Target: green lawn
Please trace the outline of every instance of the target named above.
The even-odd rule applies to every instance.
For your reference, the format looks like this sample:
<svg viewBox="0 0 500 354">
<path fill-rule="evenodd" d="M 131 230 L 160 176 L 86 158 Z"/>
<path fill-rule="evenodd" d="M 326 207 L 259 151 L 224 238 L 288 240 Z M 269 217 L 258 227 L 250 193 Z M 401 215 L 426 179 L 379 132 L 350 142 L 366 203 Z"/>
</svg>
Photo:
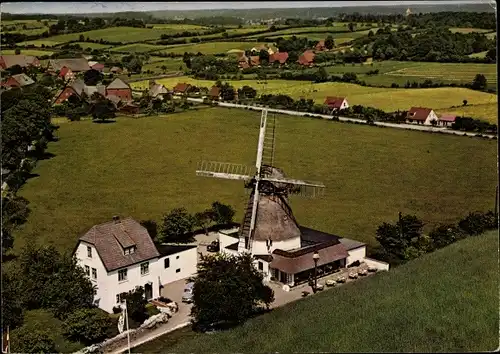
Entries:
<svg viewBox="0 0 500 354">
<path fill-rule="evenodd" d="M 106 49 L 111 47 L 110 45 L 100 44 L 101 43 L 85 42 L 77 42 L 72 44 L 77 44 L 81 46 L 84 49 L 88 48 L 95 49 Z"/>
<path fill-rule="evenodd" d="M 469 28 L 449 28 L 450 31 L 454 33 L 461 33 L 465 34 L 472 33 L 484 33 L 491 32 L 491 30 L 489 29 L 470 28 Z"/>
<path fill-rule="evenodd" d="M 23 46 L 33 45 L 36 47 L 42 47 L 42 45 L 47 46 L 56 46 L 63 43 L 64 42 L 57 41 L 52 38 L 55 38 L 56 37 L 50 37 L 50 39 L 41 39 L 29 41 L 22 42 L 18 43 L 18 45 Z M 78 39 L 78 38 L 79 37 L 75 38 Z"/>
<path fill-rule="evenodd" d="M 142 67 L 142 71 L 151 70 L 155 72 L 156 73 L 161 73 L 162 71 L 161 67 L 166 65 L 167 69 L 166 72 L 171 71 L 178 71 L 181 66 L 183 71 L 187 68 L 181 58 L 160 58 L 164 60 L 162 60 L 156 61 L 158 60 L 152 61 L 150 59 L 150 62 L 146 64 Z"/>
<path fill-rule="evenodd" d="M 160 219 L 161 215 L 176 207 L 185 207 L 191 212 L 202 211 L 215 200 L 232 205 L 237 210 L 236 221 L 241 220 L 246 197 L 242 182 L 196 177 L 195 172 L 198 162 L 203 159 L 246 164 L 250 166 L 254 163 L 260 113 L 237 109 L 206 108 L 172 115 L 137 119 L 119 118 L 116 123 L 100 124 L 84 121 L 61 124 L 57 134 L 61 140 L 49 144 L 49 151 L 56 156 L 39 162 L 34 172 L 40 176 L 28 180 L 19 193 L 30 201 L 31 215 L 21 231 L 15 235 L 15 251 L 27 243 L 53 244 L 61 250 L 72 251 L 79 236 L 95 224 L 106 221 L 114 215 L 131 216 L 137 219 Z M 374 245 L 375 230 L 383 221 L 395 221 L 399 212 L 416 214 L 431 227 L 435 222 L 455 221 L 473 210 L 485 210 L 493 206 L 496 181 L 496 142 L 470 138 L 379 128 L 288 116 L 278 116 L 276 162 L 290 177 L 323 181 L 327 188 L 324 197 L 313 200 L 293 198 L 291 203 L 298 221 L 304 225 L 358 240 Z"/>
<path fill-rule="evenodd" d="M 422 106 L 440 110 L 455 109 L 454 107 L 462 105 L 462 101 L 466 99 L 471 107 L 468 112 L 474 117 L 480 118 L 496 123 L 498 114 L 492 110 L 485 111 L 481 109 L 475 111 L 474 107 L 492 106 L 497 104 L 497 95 L 461 88 L 448 87 L 424 89 L 406 89 L 402 88 L 396 89 L 381 87 L 371 87 L 345 83 L 332 82 L 322 83 L 313 83 L 303 81 L 277 80 L 262 81 L 258 80 L 223 80 L 238 88 L 247 85 L 255 88 L 258 94 L 285 94 L 297 99 L 302 97 L 314 99 L 317 103 L 323 103 L 326 96 L 346 96 L 350 105 L 372 106 L 388 112 L 399 110 L 407 110 L 412 106 Z M 211 87 L 215 81 L 193 79 L 188 77 L 176 77 L 156 80 L 169 88 L 174 86 L 179 82 L 185 82 L 198 86 Z M 141 81 L 130 84 L 133 88 L 142 89 L 148 87 L 148 81 Z M 484 115 L 487 111 L 488 115 Z"/>
<path fill-rule="evenodd" d="M 136 353 L 177 353 L 308 352 L 478 352 L 493 351 L 499 347 L 498 332 L 499 325 L 498 310 L 499 297 L 498 232 L 488 233 L 461 241 L 389 271 L 311 296 L 274 310 L 270 313 L 253 319 L 238 328 L 226 332 L 209 335 L 196 334 L 187 329 L 169 334 L 134 349 Z"/>
</svg>

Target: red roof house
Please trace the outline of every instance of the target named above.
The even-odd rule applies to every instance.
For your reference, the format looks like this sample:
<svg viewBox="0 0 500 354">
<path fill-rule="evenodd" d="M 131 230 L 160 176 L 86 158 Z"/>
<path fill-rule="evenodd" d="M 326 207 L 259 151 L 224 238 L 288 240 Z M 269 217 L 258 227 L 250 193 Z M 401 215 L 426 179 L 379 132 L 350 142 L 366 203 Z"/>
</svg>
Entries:
<svg viewBox="0 0 500 354">
<path fill-rule="evenodd" d="M 39 60 L 35 57 L 34 56 L 18 55 L 1 55 L 0 58 L 0 68 L 2 69 L 6 69 L 16 65 L 18 65 L 22 67 L 35 66 L 39 66 L 40 64 Z"/>
<path fill-rule="evenodd" d="M 412 107 L 407 113 L 406 119 L 406 123 L 415 124 L 432 125 L 432 120 L 438 122 L 438 118 L 434 111 L 430 108 L 416 107 Z"/>
<path fill-rule="evenodd" d="M 11 88 L 28 86 L 34 83 L 34 82 L 30 77 L 25 74 L 19 74 L 17 75 L 13 75 L 4 82 L 0 86 Z"/>
<path fill-rule="evenodd" d="M 314 65 L 313 60 L 314 62 L 315 53 L 311 50 L 307 50 L 301 55 L 299 57 L 297 62 L 301 65 L 307 66 L 311 66 Z"/>
<path fill-rule="evenodd" d="M 132 90 L 130 86 L 122 80 L 118 78 L 115 78 L 106 88 L 106 96 L 109 95 L 113 95 L 119 97 L 121 100 L 126 101 L 131 101 L 132 99 Z"/>
<path fill-rule="evenodd" d="M 243 69 L 249 68 L 250 67 L 249 60 L 247 56 L 243 54 L 243 55 L 239 57 L 238 62 L 238 66 Z"/>
<path fill-rule="evenodd" d="M 98 63 L 91 65 L 91 69 L 96 70 L 100 72 L 103 72 L 104 68 L 104 64 Z"/>
<path fill-rule="evenodd" d="M 59 76 L 60 77 L 65 79 L 66 80 L 74 79 L 75 77 L 75 76 L 72 70 L 68 67 L 64 66 L 60 71 Z"/>
<path fill-rule="evenodd" d="M 445 126 L 450 126 L 454 123 L 456 119 L 456 115 L 448 114 L 443 114 L 440 118 L 439 116 L 438 125 Z"/>
<path fill-rule="evenodd" d="M 279 53 L 275 53 L 269 56 L 269 63 L 273 64 L 271 63 L 277 62 L 281 65 L 285 64 L 289 56 L 287 52 L 277 52 Z"/>
<path fill-rule="evenodd" d="M 258 56 L 251 56 L 250 58 L 250 62 L 251 66 L 259 66 L 260 64 L 260 57 Z"/>
<path fill-rule="evenodd" d="M 208 96 L 213 100 L 218 100 L 220 97 L 220 88 L 216 86 L 212 86 L 212 88 L 211 88 Z"/>
<path fill-rule="evenodd" d="M 324 104 L 328 106 L 330 109 L 335 110 L 340 110 L 345 109 L 349 107 L 349 105 L 345 97 L 339 97 L 327 96 L 325 100 Z"/>
<path fill-rule="evenodd" d="M 191 86 L 190 84 L 184 83 L 179 83 L 173 88 L 173 92 L 179 94 L 186 94 Z"/>
</svg>

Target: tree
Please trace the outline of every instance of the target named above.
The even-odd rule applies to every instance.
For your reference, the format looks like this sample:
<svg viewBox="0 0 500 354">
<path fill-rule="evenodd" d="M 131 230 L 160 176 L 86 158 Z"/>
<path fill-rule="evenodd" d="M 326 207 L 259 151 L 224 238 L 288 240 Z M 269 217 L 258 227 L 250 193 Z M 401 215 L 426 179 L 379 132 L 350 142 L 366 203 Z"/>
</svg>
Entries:
<svg viewBox="0 0 500 354">
<path fill-rule="evenodd" d="M 166 65 L 162 65 L 161 68 L 162 72 L 165 73 L 167 69 L 167 66 Z"/>
<path fill-rule="evenodd" d="M 194 218 L 189 214 L 185 208 L 177 208 L 172 210 L 169 214 L 163 216 L 163 220 L 162 224 L 160 228 L 160 238 L 161 242 L 187 242 L 188 240 L 187 234 L 191 233 L 193 231 L 194 223 Z"/>
<path fill-rule="evenodd" d="M 325 82 L 328 80 L 329 76 L 327 72 L 324 67 L 320 67 L 317 72 L 316 75 L 316 82 Z"/>
<path fill-rule="evenodd" d="M 235 92 L 234 87 L 228 84 L 229 83 L 224 83 L 221 87 L 220 93 L 221 95 L 221 99 L 225 101 L 230 101 L 234 100 L 235 96 Z"/>
<path fill-rule="evenodd" d="M 212 203 L 213 219 L 214 222 L 220 225 L 228 225 L 232 223 L 233 222 L 233 218 L 235 214 L 235 211 L 231 206 L 223 204 L 218 201 Z"/>
<path fill-rule="evenodd" d="M 249 86 L 246 85 L 239 89 L 238 90 L 238 95 L 240 99 L 242 98 L 246 98 L 251 99 L 255 98 L 257 94 L 257 91 L 253 88 Z"/>
<path fill-rule="evenodd" d="M 8 75 L 13 75 L 22 74 L 23 72 L 23 68 L 19 65 L 17 64 L 10 67 L 5 70 L 10 74 Z"/>
<path fill-rule="evenodd" d="M 29 327 L 23 326 L 12 333 L 12 351 L 19 353 L 53 353 L 57 352 L 55 344 L 48 331 L 43 329 Z"/>
<path fill-rule="evenodd" d="M 84 75 L 84 80 L 85 84 L 91 86 L 96 86 L 101 80 L 102 82 L 103 75 L 102 73 L 94 69 L 93 69 L 86 71 Z"/>
<path fill-rule="evenodd" d="M 344 73 L 342 77 L 342 81 L 347 82 L 356 82 L 357 80 L 357 75 L 355 73 L 351 72 L 346 72 L 348 73 Z"/>
<path fill-rule="evenodd" d="M 2 242 L 2 255 L 4 255 L 6 251 L 12 248 L 14 240 L 13 239 L 13 232 L 26 222 L 30 211 L 28 207 L 28 200 L 22 197 L 16 196 L 11 193 L 6 193 L 2 198 L 2 218 L 1 222 Z"/>
<path fill-rule="evenodd" d="M 493 62 L 496 62 L 496 48 L 495 48 L 488 50 L 488 52 L 486 54 L 486 58 Z"/>
<path fill-rule="evenodd" d="M 405 215 L 395 224 L 384 223 L 377 228 L 376 235 L 376 239 L 387 253 L 400 259 L 408 259 L 408 257 L 412 257 L 416 254 L 408 251 L 416 249 L 418 252 L 426 250 L 426 242 L 422 242 L 422 234 L 423 222 L 413 215 Z M 413 247 L 412 249 L 408 250 L 409 247 Z"/>
<path fill-rule="evenodd" d="M 262 63 L 268 63 L 269 61 L 269 52 L 267 50 L 263 49 L 262 48 L 259 52 L 259 61 Z"/>
<path fill-rule="evenodd" d="M 468 101 L 464 99 L 463 102 L 463 106 L 466 106 L 468 102 Z"/>
<path fill-rule="evenodd" d="M 330 50 L 334 48 L 334 40 L 332 36 L 330 35 L 328 36 L 326 37 L 328 38 L 326 38 L 324 43 L 326 48 Z"/>
<path fill-rule="evenodd" d="M 473 236 L 478 235 L 489 229 L 494 229 L 498 227 L 497 219 L 492 211 L 485 213 L 477 212 L 473 212 L 469 213 L 466 217 L 459 221 L 458 226 L 462 230 L 467 234 Z"/>
<path fill-rule="evenodd" d="M 116 109 L 113 103 L 108 99 L 103 99 L 94 103 L 90 111 L 91 115 L 92 113 L 93 120 L 98 120 L 105 121 L 105 120 L 114 118 L 116 116 L 115 111 L 116 113 Z"/>
<path fill-rule="evenodd" d="M 274 300 L 274 294 L 271 288 L 263 284 L 263 275 L 255 268 L 251 255 L 247 254 L 235 256 L 228 256 L 223 254 L 201 256 L 201 260 L 198 264 L 197 276 L 191 280 L 194 282 L 193 293 L 193 306 L 191 312 L 193 319 L 194 328 L 202 330 L 214 324 L 238 324 L 243 322 L 264 305 L 268 307 Z"/>
<path fill-rule="evenodd" d="M 435 228 L 429 233 L 429 237 L 431 238 L 434 248 L 441 248 L 446 246 L 457 241 L 457 240 L 461 239 L 465 236 L 462 231 L 456 225 L 450 224 L 442 224 Z"/>
<path fill-rule="evenodd" d="M 438 123 L 436 119 L 432 119 L 430 122 L 433 127 L 435 127 L 437 124 Z"/>
<path fill-rule="evenodd" d="M 64 322 L 64 331 L 66 336 L 73 341 L 80 341 L 86 345 L 89 345 L 103 341 L 107 336 L 107 330 L 114 324 L 108 314 L 97 308 L 91 308 L 89 309 L 78 309 L 70 314 Z"/>
<path fill-rule="evenodd" d="M 198 212 L 194 215 L 195 221 L 195 225 L 204 229 L 206 235 L 208 235 L 208 228 L 213 220 L 214 218 L 214 214 L 213 210 L 206 210 L 202 212 Z"/>
<path fill-rule="evenodd" d="M 142 323 L 149 317 L 146 309 L 147 301 L 144 294 L 144 288 L 138 286 L 131 293 L 127 293 L 122 296 L 126 300 L 127 306 L 127 311 L 130 318 L 131 319 L 138 324 Z"/>
<path fill-rule="evenodd" d="M 487 86 L 487 81 L 486 77 L 482 74 L 476 74 L 476 75 L 472 83 L 472 88 L 478 90 L 482 90 L 486 88 Z"/>
<path fill-rule="evenodd" d="M 24 310 L 21 297 L 19 280 L 15 272 L 6 273 L 2 267 L 2 285 L 1 289 L 2 309 L 2 324 L 3 328 L 9 327 L 11 330 L 17 328 L 23 323 L 24 315 Z"/>
<path fill-rule="evenodd" d="M 157 242 L 158 232 L 158 227 L 156 221 L 152 220 L 143 220 L 139 223 L 148 231 L 148 233 L 155 242 Z"/>
<path fill-rule="evenodd" d="M 85 40 L 85 37 L 82 33 L 79 37 L 79 41 L 82 42 L 86 41 Z"/>
<path fill-rule="evenodd" d="M 354 32 L 355 30 L 356 25 L 355 24 L 351 22 L 351 23 L 348 24 L 348 27 L 349 31 Z"/>
<path fill-rule="evenodd" d="M 21 49 L 17 48 L 15 50 L 15 55 L 20 55 L 21 53 Z"/>
</svg>

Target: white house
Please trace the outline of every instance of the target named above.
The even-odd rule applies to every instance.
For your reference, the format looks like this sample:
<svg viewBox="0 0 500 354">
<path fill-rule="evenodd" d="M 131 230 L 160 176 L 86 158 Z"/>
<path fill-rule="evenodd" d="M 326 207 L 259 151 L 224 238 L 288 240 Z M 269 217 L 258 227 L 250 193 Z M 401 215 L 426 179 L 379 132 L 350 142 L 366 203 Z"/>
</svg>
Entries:
<svg viewBox="0 0 500 354">
<path fill-rule="evenodd" d="M 438 118 L 436 114 L 433 110 L 429 108 L 416 107 L 412 107 L 407 113 L 406 119 L 406 123 L 415 124 L 432 125 L 432 121 L 438 122 Z"/>
<path fill-rule="evenodd" d="M 114 216 L 112 221 L 94 226 L 80 238 L 74 252 L 80 266 L 84 268 L 86 274 L 96 286 L 94 301 L 97 306 L 108 312 L 112 312 L 113 307 L 118 306 L 122 301 L 122 294 L 132 291 L 138 286 L 144 287 L 146 299 L 148 300 L 160 297 L 160 289 L 166 284 L 195 275 L 197 268 L 197 250 L 196 245 L 168 245 L 156 246 L 145 228 L 132 218 L 121 219 Z"/>
</svg>

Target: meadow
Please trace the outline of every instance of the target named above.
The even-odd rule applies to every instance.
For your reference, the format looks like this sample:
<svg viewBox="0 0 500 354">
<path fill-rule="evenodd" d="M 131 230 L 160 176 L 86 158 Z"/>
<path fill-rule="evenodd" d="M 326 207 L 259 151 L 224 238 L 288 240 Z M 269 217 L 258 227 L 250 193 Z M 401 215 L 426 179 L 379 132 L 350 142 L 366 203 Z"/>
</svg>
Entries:
<svg viewBox="0 0 500 354">
<path fill-rule="evenodd" d="M 110 49 L 110 51 L 114 52 L 135 53 L 142 53 L 156 51 L 162 49 L 164 50 L 168 47 L 164 45 L 156 45 L 145 43 L 133 43 L 135 44 L 130 44 L 122 46 L 117 46 Z"/>
<path fill-rule="evenodd" d="M 177 114 L 137 119 L 119 117 L 115 123 L 101 124 L 86 121 L 62 123 L 57 133 L 59 141 L 50 143 L 48 150 L 54 157 L 39 162 L 33 173 L 39 176 L 29 179 L 18 193 L 30 201 L 31 215 L 21 231 L 15 235 L 15 252 L 28 243 L 52 244 L 62 251 L 71 251 L 80 235 L 96 224 L 106 221 L 113 215 L 130 216 L 138 220 L 151 219 L 159 221 L 162 215 L 177 207 L 186 207 L 189 212 L 202 211 L 215 200 L 232 205 L 236 211 L 235 221 L 240 221 L 247 196 L 241 182 L 196 177 L 195 170 L 200 160 L 211 160 L 245 164 L 251 167 L 254 163 L 260 114 L 252 111 L 206 107 Z M 395 222 L 399 211 L 414 214 L 425 221 L 427 231 L 438 222 L 455 222 L 472 210 L 492 209 L 497 178 L 495 141 L 346 124 L 329 121 L 289 116 L 277 116 L 276 163 L 289 177 L 322 181 L 326 186 L 325 196 L 315 200 L 291 197 L 291 205 L 300 224 L 376 245 L 375 230 L 382 222 Z"/>
<path fill-rule="evenodd" d="M 498 232 L 489 232 L 473 238 L 463 240 L 391 270 L 302 299 L 250 320 L 244 324 L 229 331 L 209 335 L 197 334 L 187 328 L 168 334 L 132 350 L 136 353 L 203 353 L 212 352 L 225 353 L 260 352 L 428 352 L 479 352 L 494 351 L 498 346 L 498 330 L 499 326 L 498 309 L 499 293 Z"/>
<path fill-rule="evenodd" d="M 36 47 L 40 47 L 44 46 L 47 47 L 56 46 L 63 43 L 52 39 L 56 37 L 50 37 L 50 39 L 42 39 L 27 41 L 18 43 L 19 46 L 27 46 L 32 45 Z"/>
<path fill-rule="evenodd" d="M 102 49 L 107 49 L 111 47 L 110 45 L 100 44 L 101 43 L 85 42 L 77 42 L 72 44 L 77 44 L 81 46 L 84 49 L 88 48 L 101 50 Z"/>
<path fill-rule="evenodd" d="M 55 52 L 42 50 L 30 49 L 21 49 L 21 53 L 19 53 L 23 55 L 34 56 L 38 56 L 51 55 Z M 3 50 L 1 51 L 2 55 L 15 55 L 15 50 Z"/>
<path fill-rule="evenodd" d="M 172 71 L 186 70 L 187 69 L 185 64 L 182 60 L 182 58 L 160 58 L 161 60 L 150 60 L 150 62 L 144 65 L 142 68 L 143 71 L 150 70 L 157 73 L 162 73 L 162 66 L 165 66 L 167 72 Z"/>
<path fill-rule="evenodd" d="M 467 110 L 473 117 L 482 118 L 493 123 L 497 122 L 497 112 L 491 110 L 485 111 L 481 109 L 476 112 L 473 108 L 485 105 L 492 106 L 497 104 L 497 95 L 463 88 L 445 87 L 440 88 L 412 89 L 376 87 L 371 87 L 339 82 L 316 83 L 301 81 L 277 80 L 262 81 L 258 80 L 223 80 L 238 88 L 247 85 L 256 89 L 258 94 L 286 94 L 296 99 L 300 98 L 313 99 L 318 103 L 323 103 L 327 96 L 345 96 L 351 106 L 356 105 L 370 106 L 389 112 L 400 110 L 407 110 L 412 106 L 428 107 L 441 111 L 454 110 L 462 105 L 465 98 L 471 107 Z M 171 88 L 181 81 L 198 86 L 211 88 L 215 81 L 193 79 L 188 77 L 174 77 L 172 78 L 158 79 L 157 82 Z M 145 89 L 148 85 L 148 81 L 141 81 L 130 84 L 135 89 Z M 489 116 L 483 116 L 486 111 Z"/>
<path fill-rule="evenodd" d="M 484 33 L 493 32 L 489 29 L 470 28 L 455 28 L 453 27 L 448 29 L 453 33 L 461 33 L 465 34 L 472 33 Z"/>
<path fill-rule="evenodd" d="M 196 53 L 200 52 L 206 55 L 210 54 L 225 53 L 230 50 L 235 49 L 239 49 L 243 50 L 250 49 L 256 46 L 261 45 L 265 43 L 251 42 L 224 42 L 212 42 L 192 44 L 187 44 L 177 45 L 171 46 L 163 50 L 156 52 L 173 53 L 182 54 L 185 52 Z"/>
</svg>

